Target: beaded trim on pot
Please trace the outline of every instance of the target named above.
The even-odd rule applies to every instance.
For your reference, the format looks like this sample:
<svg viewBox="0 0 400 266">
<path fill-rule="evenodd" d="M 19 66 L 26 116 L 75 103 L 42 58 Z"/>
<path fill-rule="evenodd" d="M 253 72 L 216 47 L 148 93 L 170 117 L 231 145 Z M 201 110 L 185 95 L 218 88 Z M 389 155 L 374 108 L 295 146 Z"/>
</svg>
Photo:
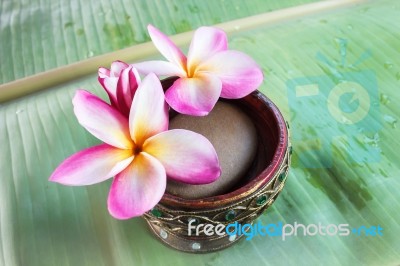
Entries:
<svg viewBox="0 0 400 266">
<path fill-rule="evenodd" d="M 188 227 L 188 223 L 192 222 L 193 225 L 202 224 L 211 224 L 215 226 L 219 224 L 226 225 L 237 222 L 240 224 L 252 224 L 256 218 L 262 214 L 275 200 L 283 188 L 288 174 L 292 149 L 291 145 L 288 144 L 283 161 L 274 175 L 265 185 L 253 193 L 239 201 L 235 201 L 218 208 L 208 209 L 193 211 L 185 211 L 173 209 L 161 204 L 156 205 L 154 209 L 145 214 L 144 217 L 155 235 L 163 242 L 172 247 L 182 251 L 196 253 L 202 253 L 220 250 L 229 246 L 241 239 L 244 235 L 229 235 L 225 233 L 223 236 L 215 235 L 207 236 L 201 228 L 197 237 L 193 231 L 189 236 Z"/>
</svg>

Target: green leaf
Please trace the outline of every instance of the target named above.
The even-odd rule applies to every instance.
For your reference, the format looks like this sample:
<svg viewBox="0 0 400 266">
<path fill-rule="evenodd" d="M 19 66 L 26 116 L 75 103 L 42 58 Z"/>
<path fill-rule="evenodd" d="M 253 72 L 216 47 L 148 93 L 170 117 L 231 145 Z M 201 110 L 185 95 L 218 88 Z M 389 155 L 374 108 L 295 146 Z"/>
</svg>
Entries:
<svg viewBox="0 0 400 266">
<path fill-rule="evenodd" d="M 399 168 L 399 129 L 396 123 L 400 113 L 398 106 L 400 78 L 399 56 L 400 38 L 398 20 L 400 5 L 394 0 L 367 2 L 354 7 L 324 13 L 273 25 L 267 25 L 230 35 L 230 48 L 244 51 L 256 59 L 264 70 L 265 81 L 260 90 L 274 101 L 291 124 L 294 149 L 292 167 L 283 192 L 269 210 L 259 218 L 260 223 L 348 224 L 353 227 L 381 225 L 384 236 L 295 236 L 286 238 L 257 236 L 220 252 L 202 255 L 195 255 L 178 252 L 163 245 L 151 235 L 143 219 L 139 218 L 125 221 L 114 220 L 108 213 L 106 203 L 110 182 L 84 187 L 67 187 L 48 182 L 48 177 L 60 162 L 72 153 L 99 142 L 80 126 L 73 114 L 71 100 L 76 89 L 84 88 L 106 98 L 96 79 L 96 74 L 57 87 L 0 104 L 0 265 L 251 265 L 255 264 L 288 265 L 394 265 L 400 261 L 400 227 Z M 223 4 L 218 10 L 211 1 L 193 8 L 194 2 L 176 3 L 178 12 L 170 2 L 157 8 L 155 2 L 122 2 L 118 8 L 112 9 L 103 2 L 88 4 L 83 2 L 53 3 L 48 7 L 42 2 L 28 4 L 4 2 L 1 8 L 1 21 L 9 21 L 9 26 L 1 26 L 1 40 L 10 39 L 1 43 L 1 81 L 8 81 L 82 59 L 91 51 L 96 54 L 144 41 L 144 25 L 153 19 L 154 23 L 170 34 L 187 30 L 189 26 L 167 23 L 189 18 L 183 14 L 191 14 L 189 23 L 192 29 L 202 24 L 215 24 L 214 15 L 224 21 L 268 10 L 272 7 L 260 1 L 251 6 L 238 3 L 239 11 L 232 5 Z M 336 127 L 331 116 L 319 121 L 322 126 L 303 132 L 296 130 L 295 124 L 309 124 L 317 113 L 327 109 L 327 101 L 324 95 L 309 106 L 299 107 L 291 101 L 288 85 L 291 79 L 304 78 L 311 82 L 317 77 L 325 77 L 319 86 L 337 86 L 350 77 L 346 73 L 360 73 L 360 80 L 369 84 L 374 83 L 366 70 L 371 71 L 376 79 L 378 97 L 369 96 L 372 110 L 370 115 L 380 126 L 376 136 L 370 133 L 368 127 L 355 133 L 345 127 Z M 307 147 L 304 137 L 319 135 L 319 143 L 330 143 L 326 154 L 304 151 Z M 339 103 L 349 112 L 367 98 L 363 96 L 353 103 L 346 95 Z M 135 21 L 135 33 L 135 42 L 130 42 L 133 32 L 126 33 L 129 37 L 113 38 L 126 32 L 124 20 Z M 372 151 L 378 151 L 379 158 L 371 162 Z M 319 168 L 306 168 L 307 163 L 318 163 Z M 46 41 L 52 31 L 58 36 L 50 41 Z M 129 18 L 122 15 L 125 10 L 132 10 Z M 283 6 L 290 3 L 297 5 L 298 1 L 284 1 Z M 140 13 L 133 10 L 156 10 Z M 343 46 L 343 39 L 347 42 L 345 53 Z M 319 53 L 328 60 L 318 59 Z M 365 59 L 356 65 L 364 53 Z M 317 132 L 327 132 L 322 138 Z M 34 28 L 42 22 L 43 28 Z M 324 166 L 331 160 L 331 167 Z"/>
<path fill-rule="evenodd" d="M 1 26 L 0 31 L 0 54 L 2 62 L 0 66 L 0 84 L 7 82 L 98 55 L 148 41 L 150 40 L 146 28 L 148 24 L 153 24 L 167 34 L 174 34 L 192 30 L 204 25 L 211 25 L 274 10 L 311 2 L 318 0 L 287 0 L 273 1 L 253 0 L 250 5 L 240 0 L 220 1 L 207 0 L 200 3 L 192 0 L 140 1 L 123 0 L 116 2 L 105 0 L 93 1 L 73 0 L 65 2 L 46 0 L 42 1 L 36 0 L 28 1 L 20 0 L 18 1 L 3 1 L 0 7 Z"/>
</svg>

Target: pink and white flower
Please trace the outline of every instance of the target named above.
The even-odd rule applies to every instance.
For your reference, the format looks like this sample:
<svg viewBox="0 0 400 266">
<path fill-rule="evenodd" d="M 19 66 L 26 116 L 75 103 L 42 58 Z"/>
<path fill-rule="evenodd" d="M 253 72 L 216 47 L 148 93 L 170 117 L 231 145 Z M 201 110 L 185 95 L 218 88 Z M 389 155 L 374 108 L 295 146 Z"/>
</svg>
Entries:
<svg viewBox="0 0 400 266">
<path fill-rule="evenodd" d="M 160 82 L 154 74 L 149 74 L 138 87 L 135 94 L 128 118 L 113 107 L 96 96 L 84 90 L 78 90 L 73 100 L 75 114 L 80 124 L 96 137 L 105 143 L 85 149 L 67 158 L 54 172 L 50 177 L 50 181 L 73 186 L 88 185 L 100 182 L 115 176 L 112 183 L 108 199 L 108 209 L 112 216 L 119 219 L 126 219 L 141 215 L 155 206 L 161 199 L 165 191 L 167 177 L 190 184 L 202 184 L 212 182 L 218 178 L 221 172 L 216 152 L 211 143 L 204 137 L 196 133 L 186 130 L 168 130 L 168 109 Z M 110 73 L 105 73 L 106 78 L 114 78 L 112 66 Z"/>
<path fill-rule="evenodd" d="M 101 67 L 98 71 L 98 80 L 108 94 L 110 101 L 112 106 L 118 110 L 124 115 L 128 118 L 133 98 L 140 82 L 140 77 L 136 69 L 129 65 L 121 61 L 116 61 L 111 64 L 111 68 L 109 69 Z"/>
<path fill-rule="evenodd" d="M 227 49 L 227 38 L 225 32 L 219 29 L 211 27 L 201 27 L 195 31 L 189 50 L 187 58 L 182 52 L 168 37 L 153 26 L 149 24 L 148 28 L 149 34 L 155 46 L 168 61 L 150 61 L 138 63 L 133 65 L 141 74 L 154 73 L 160 76 L 175 76 L 179 77 L 167 91 L 165 96 L 168 104 L 177 111 L 184 114 L 202 116 L 207 115 L 212 109 L 216 103 L 219 97 L 230 99 L 235 99 L 242 98 L 258 88 L 263 80 L 263 75 L 261 70 L 257 63 L 247 55 L 241 52 Z"/>
</svg>

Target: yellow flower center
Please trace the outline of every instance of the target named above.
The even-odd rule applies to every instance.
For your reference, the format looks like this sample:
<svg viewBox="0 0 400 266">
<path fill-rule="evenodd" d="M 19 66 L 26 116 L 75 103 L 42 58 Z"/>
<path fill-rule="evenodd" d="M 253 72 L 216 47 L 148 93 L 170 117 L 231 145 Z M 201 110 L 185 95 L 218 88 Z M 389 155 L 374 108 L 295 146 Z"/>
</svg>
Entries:
<svg viewBox="0 0 400 266">
<path fill-rule="evenodd" d="M 136 156 L 141 152 L 142 152 L 142 147 L 139 145 L 135 145 L 135 146 L 132 151 L 133 151 L 133 155 Z"/>
<path fill-rule="evenodd" d="M 188 79 L 189 78 L 193 78 L 195 75 L 196 70 L 197 68 L 197 64 L 192 64 L 189 66 L 187 66 L 187 71 L 186 69 L 187 74 Z"/>
</svg>

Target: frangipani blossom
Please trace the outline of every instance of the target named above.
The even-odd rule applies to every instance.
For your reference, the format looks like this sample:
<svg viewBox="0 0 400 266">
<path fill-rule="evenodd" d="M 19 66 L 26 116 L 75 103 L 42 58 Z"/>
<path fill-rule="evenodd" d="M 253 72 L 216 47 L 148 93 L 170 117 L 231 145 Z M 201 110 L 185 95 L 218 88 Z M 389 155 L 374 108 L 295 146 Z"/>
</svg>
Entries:
<svg viewBox="0 0 400 266">
<path fill-rule="evenodd" d="M 50 181 L 72 186 L 79 185 L 88 185 L 100 182 L 115 176 L 112 183 L 108 199 L 108 209 L 112 216 L 119 219 L 126 219 L 141 215 L 155 206 L 161 199 L 165 191 L 167 177 L 190 184 L 201 184 L 213 182 L 219 177 L 221 171 L 216 153 L 211 143 L 203 136 L 187 130 L 176 129 L 168 131 L 168 110 L 160 82 L 154 74 L 149 74 L 137 88 L 128 119 L 117 110 L 96 96 L 84 90 L 78 90 L 73 100 L 74 111 L 81 125 L 96 137 L 105 143 L 85 149 L 66 159 L 52 174 Z"/>
<path fill-rule="evenodd" d="M 145 74 L 153 72 L 160 76 L 177 76 L 179 77 L 167 91 L 165 96 L 168 104 L 177 111 L 184 114 L 203 116 L 208 114 L 212 109 L 216 103 L 219 97 L 230 99 L 242 98 L 258 88 L 263 80 L 263 75 L 261 70 L 257 63 L 247 55 L 241 52 L 227 49 L 227 37 L 224 31 L 211 27 L 201 27 L 195 31 L 189 50 L 187 58 L 180 50 L 167 36 L 151 25 L 148 28 L 149 34 L 155 46 L 160 52 L 169 62 L 161 61 L 150 61 L 138 63 L 133 65 L 140 73 Z"/>
<path fill-rule="evenodd" d="M 100 83 L 108 94 L 110 101 L 112 106 L 118 110 L 124 115 L 128 118 L 133 98 L 140 82 L 140 77 L 136 69 L 121 61 L 116 61 L 111 64 L 111 69 L 103 68 L 99 68 L 98 73 L 98 79 Z"/>
</svg>

